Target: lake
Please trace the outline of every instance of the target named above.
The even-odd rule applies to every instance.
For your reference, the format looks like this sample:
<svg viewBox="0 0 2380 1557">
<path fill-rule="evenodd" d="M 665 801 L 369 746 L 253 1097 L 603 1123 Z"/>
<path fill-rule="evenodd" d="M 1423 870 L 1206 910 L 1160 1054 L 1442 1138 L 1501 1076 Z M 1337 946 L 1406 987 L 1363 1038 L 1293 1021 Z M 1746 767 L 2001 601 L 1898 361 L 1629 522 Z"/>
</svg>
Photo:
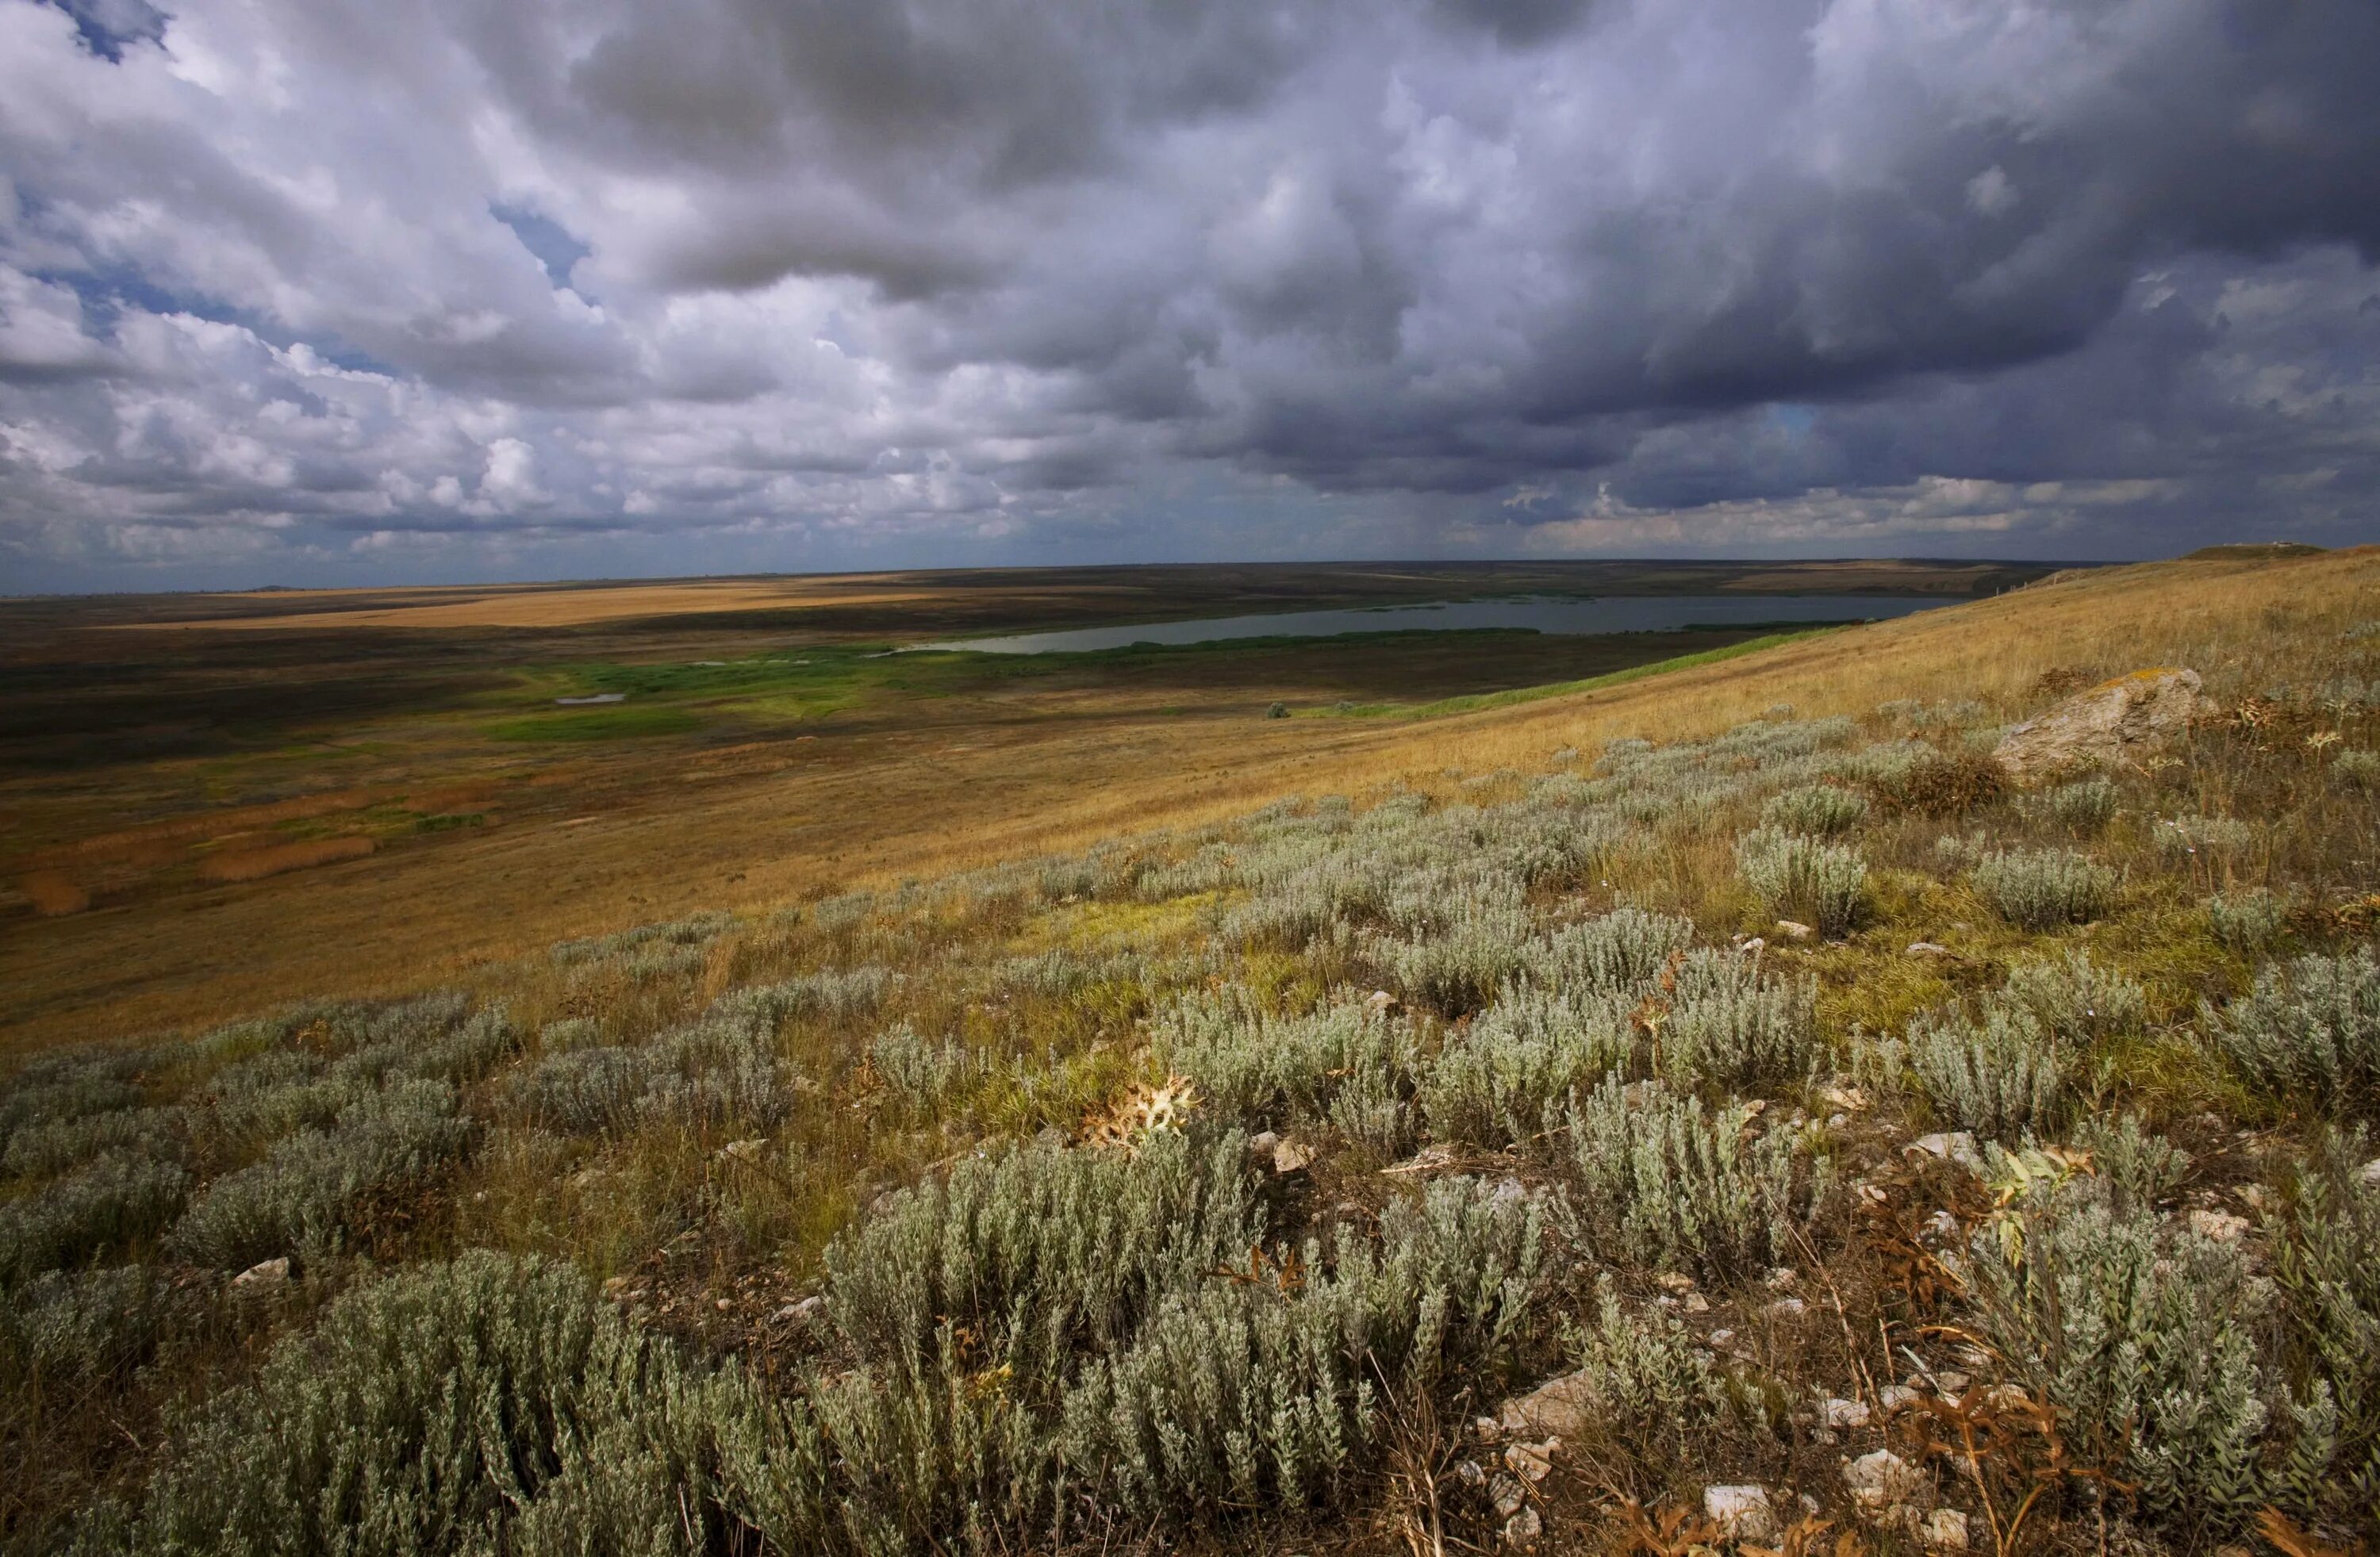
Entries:
<svg viewBox="0 0 2380 1557">
<path fill-rule="evenodd" d="M 1811 595 L 1679 595 L 1582 598 L 1541 597 L 1427 603 L 1415 606 L 1291 611 L 942 641 L 913 646 L 912 649 L 1006 654 L 1090 652 L 1142 644 L 1176 646 L 1258 637 L 1317 637 L 1366 633 L 1497 629 L 1579 635 L 1674 630 L 1686 627 L 1837 622 L 1894 618 L 1960 601 L 1960 597 L 1929 596 Z"/>
</svg>

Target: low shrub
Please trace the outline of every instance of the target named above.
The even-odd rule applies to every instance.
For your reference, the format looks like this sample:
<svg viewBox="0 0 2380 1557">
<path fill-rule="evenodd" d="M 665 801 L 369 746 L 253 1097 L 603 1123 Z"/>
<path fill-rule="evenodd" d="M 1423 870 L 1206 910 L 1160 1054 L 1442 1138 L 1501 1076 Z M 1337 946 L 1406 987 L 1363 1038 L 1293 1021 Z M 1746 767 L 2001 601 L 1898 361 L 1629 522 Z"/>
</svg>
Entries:
<svg viewBox="0 0 2380 1557">
<path fill-rule="evenodd" d="M 2007 1378 L 2054 1407 L 2072 1463 L 2127 1481 L 2146 1515 L 2201 1538 L 2236 1531 L 2268 1498 L 2269 1405 L 2279 1383 L 2259 1361 L 2254 1340 L 2267 1303 L 2247 1274 L 2239 1243 L 2218 1242 L 2144 1206 L 2118 1210 L 2100 1180 L 2086 1176 L 2028 1194 L 1974 1237 L 1967 1265 L 1972 1325 L 1999 1360 Z"/>
<path fill-rule="evenodd" d="M 507 1079 L 504 1093 L 509 1106 L 528 1120 L 563 1133 L 585 1134 L 621 1129 L 632 1123 L 648 1078 L 646 1060 L 638 1050 L 623 1046 L 599 1045 L 550 1051 L 530 1068 Z"/>
<path fill-rule="evenodd" d="M 1707 1080 L 1728 1085 L 1800 1080 L 1814 1071 L 1828 1056 L 1815 1021 L 1815 982 L 1766 974 L 1756 956 L 1705 948 L 1690 955 L 1678 965 L 1667 995 L 1642 1018 L 1652 1029 L 1652 1065 L 1658 1073 L 1676 1081 Z"/>
<path fill-rule="evenodd" d="M 50 1271 L 19 1285 L 0 1309 L 0 1379 L 88 1387 L 128 1373 L 152 1357 L 163 1325 L 169 1291 L 164 1282 L 145 1266 L 130 1265 L 69 1273 Z"/>
<path fill-rule="evenodd" d="M 1730 1422 L 1736 1416 L 1734 1393 L 1698 1337 L 1673 1318 L 1656 1310 L 1632 1312 L 1621 1302 L 1609 1275 L 1597 1278 L 1592 1322 L 1564 1322 L 1564 1350 L 1597 1403 L 1597 1431 L 1627 1455 L 1650 1463 L 1671 1461 L 1688 1450 L 1690 1438 Z"/>
<path fill-rule="evenodd" d="M 1999 1003 L 2032 1016 L 2049 1035 L 2070 1046 L 2084 1047 L 2143 1031 L 2148 1020 L 2147 996 L 2141 984 L 2124 973 L 2103 968 L 2080 950 L 2070 950 L 2059 956 L 2020 962 L 2010 972 L 1998 997 Z"/>
<path fill-rule="evenodd" d="M 1867 778 L 1871 790 L 1896 808 L 1936 818 L 1962 815 L 2001 799 L 2008 790 L 2007 771 L 1991 754 L 1961 744 L 1946 750 L 1925 748 L 1905 762 L 1876 769 Z"/>
<path fill-rule="evenodd" d="M 1526 948 L 1524 966 L 1529 980 L 1556 991 L 1584 995 L 1634 993 L 1649 986 L 1672 960 L 1693 946 L 1695 927 L 1689 920 L 1624 908 L 1560 929 Z"/>
<path fill-rule="evenodd" d="M 2119 1210 L 2128 1213 L 2138 1208 L 2156 1208 L 2187 1179 L 2192 1164 L 2189 1155 L 2160 1135 L 2148 1131 L 2136 1115 L 2127 1113 L 2111 1119 L 2095 1115 L 2086 1116 L 2076 1129 L 2074 1144 L 2090 1154 L 2093 1168 L 2107 1184 Z"/>
<path fill-rule="evenodd" d="M 1979 1025 L 1956 1008 L 1920 1018 L 1912 1023 L 1906 1036 L 1906 1060 L 1937 1117 L 1952 1126 L 2010 1140 L 2022 1129 L 2045 1130 L 2054 1128 L 2067 1101 L 2066 1062 L 2054 1037 L 2026 1010 L 1993 1006 Z"/>
<path fill-rule="evenodd" d="M 2338 753 L 2332 760 L 2329 770 L 2334 783 L 2352 792 L 2367 794 L 2380 792 L 2380 753 L 2362 750 L 2346 750 Z"/>
<path fill-rule="evenodd" d="M 1366 942 L 1367 954 L 1403 996 L 1450 1016 L 1463 1016 L 1484 1008 L 1500 986 L 1519 972 L 1535 926 L 1517 904 L 1467 904 L 1440 926 L 1412 938 L 1373 937 Z"/>
<path fill-rule="evenodd" d="M 2380 1182 L 2365 1167 L 2375 1147 L 2362 1132 L 2336 1132 L 2317 1139 L 2294 1179 L 2291 1214 L 2275 1249 L 2274 1278 L 2288 1305 L 2289 1372 L 2303 1381 L 2287 1401 L 2299 1432 L 2276 1490 L 2277 1498 L 2301 1516 L 2359 1523 L 2365 1535 L 2380 1533 Z"/>
<path fill-rule="evenodd" d="M 723 1548 L 733 1536 L 750 1536 L 717 1471 L 735 1439 L 745 1459 L 765 1433 L 766 1409 L 735 1373 L 708 1377 L 680 1361 L 666 1343 L 622 1322 L 568 1266 L 477 1252 L 361 1285 L 336 1299 L 311 1331 L 281 1339 L 253 1381 L 209 1402 L 140 1493 L 120 1529 L 87 1531 L 84 1547 L 147 1553 L 399 1551 L 425 1553 L 606 1551 L 636 1555 Z"/>
<path fill-rule="evenodd" d="M 2216 1047 L 2251 1083 L 2270 1093 L 2299 1096 L 2332 1111 L 2365 1111 L 2380 1101 L 2380 960 L 2368 946 L 2339 956 L 2310 955 L 2260 971 L 2252 992 L 2220 1009 L 2202 1007 L 2202 1024 L 2212 1035 Z"/>
<path fill-rule="evenodd" d="M 1852 830 L 1864 819 L 1870 808 L 1867 797 L 1849 789 L 1825 784 L 1800 786 L 1781 791 L 1766 802 L 1759 816 L 1764 827 L 1815 837 L 1832 837 Z"/>
<path fill-rule="evenodd" d="M 1186 997 L 1160 1017 L 1153 1038 L 1157 1059 L 1167 1070 L 1190 1077 L 1219 1114 L 1252 1127 L 1325 1121 L 1340 1090 L 1359 1076 L 1374 1075 L 1383 1089 L 1402 1095 L 1410 1092 L 1418 1062 L 1411 1026 L 1353 998 L 1342 998 L 1305 1017 L 1276 1017 L 1245 987 L 1229 985 Z"/>
<path fill-rule="evenodd" d="M 176 1165 L 136 1157 L 109 1155 L 0 1207 L 0 1285 L 12 1285 L 45 1272 L 79 1264 L 100 1253 L 147 1237 L 167 1224 L 183 1204 L 190 1182 L 188 1174 Z"/>
<path fill-rule="evenodd" d="M 1735 853 L 1740 877 L 1769 908 L 1806 916 L 1826 936 L 1840 936 L 1856 926 L 1866 904 L 1866 864 L 1857 850 L 1766 825 L 1737 840 Z"/>
<path fill-rule="evenodd" d="M 305 1129 L 278 1142 L 263 1161 L 216 1178 L 172 1229 L 167 1241 L 177 1255 L 197 1263 L 235 1270 L 277 1255 L 336 1248 L 377 1196 L 427 1183 L 468 1147 L 472 1124 L 456 1112 L 452 1089 L 442 1082 L 416 1079 L 349 1104 L 328 1129 Z"/>
<path fill-rule="evenodd" d="M 2113 869 L 2070 850 L 1993 852 L 1978 862 L 1972 875 L 1975 889 L 1995 912 L 2014 926 L 2036 932 L 2093 920 L 2106 913 L 2117 899 L 2118 876 Z"/>
<path fill-rule="evenodd" d="M 2216 940 L 2228 949 L 2245 956 L 2269 949 L 2287 932 L 2288 906 L 2278 896 L 2259 887 L 2211 895 L 2204 904 L 2210 928 Z"/>
<path fill-rule="evenodd" d="M 12 1177 L 49 1177 L 109 1153 L 164 1160 L 178 1160 L 187 1150 L 188 1112 L 177 1106 L 119 1109 L 29 1125 L 10 1135 L 5 1155 L 5 1169 Z"/>
<path fill-rule="evenodd" d="M 2114 816 L 2119 798 L 2115 786 L 2106 778 L 2093 778 L 2056 786 L 2042 795 L 2042 809 L 2059 826 L 2082 836 L 2097 835 Z"/>
<path fill-rule="evenodd" d="M 1633 1039 L 1628 1005 L 1622 997 L 1564 995 L 1524 986 L 1507 990 L 1495 1005 L 1464 1028 L 1449 1032 L 1439 1052 L 1425 1068 L 1418 1090 L 1418 1104 L 1434 1137 L 1495 1148 L 1532 1141 L 1541 1133 L 1548 1109 L 1629 1061 Z"/>
<path fill-rule="evenodd" d="M 1645 1266 L 1687 1268 L 1721 1279 L 1743 1275 L 1791 1249 L 1791 1228 L 1824 1201 L 1832 1165 L 1806 1134 L 1785 1127 L 1753 1135 L 1750 1115 L 1739 1107 L 1712 1111 L 1697 1098 L 1655 1081 L 1625 1086 L 1612 1079 L 1572 1104 L 1566 1119 L 1579 1186 L 1574 1202 L 1578 1237 L 1601 1258 Z"/>
</svg>

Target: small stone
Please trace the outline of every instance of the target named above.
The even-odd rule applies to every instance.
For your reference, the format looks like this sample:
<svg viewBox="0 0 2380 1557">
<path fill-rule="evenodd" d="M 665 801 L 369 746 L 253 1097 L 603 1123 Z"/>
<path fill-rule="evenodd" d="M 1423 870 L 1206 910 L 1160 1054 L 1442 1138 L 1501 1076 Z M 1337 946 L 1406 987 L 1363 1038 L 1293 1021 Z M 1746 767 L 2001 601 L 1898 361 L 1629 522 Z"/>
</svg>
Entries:
<svg viewBox="0 0 2380 1557">
<path fill-rule="evenodd" d="M 746 1163 L 756 1162 L 767 1143 L 765 1138 L 753 1138 L 732 1141 L 720 1148 L 716 1155 L 721 1158 Z"/>
<path fill-rule="evenodd" d="M 1595 1390 L 1585 1372 L 1557 1377 L 1528 1394 L 1505 1400 L 1499 1410 L 1499 1423 L 1505 1432 L 1547 1437 L 1575 1437 L 1587 1429 L 1597 1418 L 1598 1404 Z"/>
<path fill-rule="evenodd" d="M 1366 1002 L 1366 1008 L 1375 1012 L 1385 1012 L 1398 1007 L 1399 1001 L 1393 995 L 1385 990 L 1376 990 L 1367 998 Z"/>
<path fill-rule="evenodd" d="M 1941 1370 L 1933 1374 L 1933 1382 L 1937 1391 L 1947 1398 L 1963 1395 L 1973 1381 L 1967 1373 L 1954 1370 Z"/>
<path fill-rule="evenodd" d="M 1925 1234 L 1938 1239 L 1955 1241 L 1961 1237 L 1961 1227 L 1956 1214 L 1947 1209 L 1937 1209 L 1927 1220 L 1923 1229 Z"/>
<path fill-rule="evenodd" d="M 1828 1128 L 1831 1129 L 1841 1129 L 1847 1127 L 1851 1121 L 1849 1114 L 1838 1112 L 1829 1116 L 1827 1121 Z"/>
<path fill-rule="evenodd" d="M 722 1298 L 714 1300 L 714 1307 L 718 1311 L 724 1312 L 732 1311 L 734 1307 L 733 1299 Z"/>
<path fill-rule="evenodd" d="M 1283 1140 L 1275 1148 L 1272 1158 L 1274 1172 L 1285 1176 L 1304 1172 L 1314 1160 L 1316 1154 L 1311 1148 L 1293 1141 Z"/>
<path fill-rule="evenodd" d="M 1456 1466 L 1456 1477 L 1466 1485 L 1475 1488 L 1484 1486 L 1487 1477 L 1485 1470 L 1476 1460 L 1464 1459 Z"/>
<path fill-rule="evenodd" d="M 1841 1473 L 1851 1497 L 1861 1508 L 1877 1514 L 1895 1505 L 1912 1503 L 1925 1491 L 1925 1479 L 1921 1473 L 1891 1451 L 1880 1449 L 1844 1463 Z"/>
<path fill-rule="evenodd" d="M 1526 1488 L 1518 1479 L 1500 1470 L 1491 1477 L 1488 1489 L 1493 1507 L 1500 1517 L 1510 1517 L 1526 1504 Z"/>
<path fill-rule="evenodd" d="M 2239 1187 L 2235 1192 L 2240 1201 L 2259 1214 L 2270 1215 L 2279 1208 L 2279 1202 L 2273 1190 L 2265 1185 L 2252 1183 Z"/>
<path fill-rule="evenodd" d="M 1805 1312 L 1806 1305 L 1803 1299 L 1793 1297 L 1785 1297 L 1768 1304 L 1768 1312 L 1779 1317 L 1796 1317 Z"/>
<path fill-rule="evenodd" d="M 1709 1311 L 1710 1305 L 1706 1298 L 1697 1290 L 1686 1293 L 1682 1300 L 1683 1309 L 1688 1314 L 1698 1314 Z"/>
<path fill-rule="evenodd" d="M 256 1263 L 234 1277 L 232 1285 L 236 1286 L 262 1288 L 281 1285 L 289 1280 L 290 1261 L 287 1257 L 279 1257 Z"/>
<path fill-rule="evenodd" d="M 1829 1086 L 1823 1093 L 1823 1100 L 1833 1107 L 1851 1112 L 1862 1112 L 1870 1106 L 1870 1101 L 1860 1086 Z"/>
<path fill-rule="evenodd" d="M 1779 1266 L 1767 1273 L 1764 1279 L 1765 1283 L 1772 1291 L 1791 1291 L 1799 1282 L 1799 1273 L 1791 1267 Z"/>
<path fill-rule="evenodd" d="M 1474 1419 L 1474 1430 L 1477 1436 L 1483 1440 L 1491 1442 L 1501 1434 L 1501 1425 L 1495 1417 L 1480 1416 Z"/>
<path fill-rule="evenodd" d="M 1766 942 L 1763 937 L 1754 937 L 1740 944 L 1738 950 L 1746 953 L 1756 953 L 1765 949 Z"/>
<path fill-rule="evenodd" d="M 1735 1541 L 1772 1541 L 1779 1536 L 1778 1519 L 1767 1488 L 1756 1485 L 1726 1485 L 1706 1487 L 1704 1496 L 1705 1512 L 1723 1539 Z"/>
<path fill-rule="evenodd" d="M 1911 1145 L 1911 1149 L 1923 1152 L 1934 1157 L 1955 1162 L 1973 1170 L 1981 1168 L 1982 1160 L 1977 1151 L 1974 1139 L 1970 1131 L 1938 1132 L 1916 1139 Z"/>
<path fill-rule="evenodd" d="M 1502 1528 L 1502 1538 L 1506 1545 L 1516 1548 L 1525 1548 L 1536 1541 L 1542 1534 L 1542 1521 L 1535 1508 L 1524 1508 L 1507 1519 Z"/>
<path fill-rule="evenodd" d="M 616 1299 L 625 1297 L 631 1283 L 631 1278 L 625 1275 L 615 1275 L 606 1279 L 602 1284 L 602 1292 L 605 1297 Z"/>
<path fill-rule="evenodd" d="M 780 1316 L 805 1324 L 814 1323 L 825 1318 L 826 1301 L 822 1296 L 813 1295 L 803 1298 L 780 1310 Z"/>
<path fill-rule="evenodd" d="M 2362 1165 L 2359 1171 L 2359 1177 L 2362 1183 L 2368 1186 L 2380 1187 L 2380 1157 L 2376 1157 Z"/>
<path fill-rule="evenodd" d="M 2204 1237 L 2218 1242 L 2233 1242 L 2242 1238 L 2251 1225 L 2245 1218 L 2217 1210 L 2195 1209 L 2190 1213 L 2190 1224 L 2193 1232 Z"/>
<path fill-rule="evenodd" d="M 1673 1293 L 1682 1293 L 1693 1289 L 1696 1284 L 1692 1277 L 1681 1273 L 1666 1272 L 1656 1276 L 1657 1283 Z"/>
<path fill-rule="evenodd" d="M 1819 1409 L 1820 1418 L 1828 1428 L 1851 1430 L 1867 1427 L 1871 1415 L 1870 1408 L 1864 1402 L 1831 1396 L 1822 1401 Z"/>
<path fill-rule="evenodd" d="M 1922 1399 L 1919 1391 L 1912 1387 L 1897 1384 L 1884 1386 L 1878 1392 L 1879 1404 L 1886 1414 L 1894 1414 L 1916 1405 Z"/>
<path fill-rule="evenodd" d="M 1945 957 L 1953 955 L 1948 947 L 1932 941 L 1921 940 L 1910 944 L 1906 949 L 1906 955 L 1917 957 Z"/>
<path fill-rule="evenodd" d="M 1921 1527 L 1922 1536 L 1927 1546 L 1953 1551 L 1965 1551 L 1969 1546 L 1968 1515 L 1960 1510 L 1940 1508 L 1926 1515 Z"/>
<path fill-rule="evenodd" d="M 1282 1140 L 1278 1133 L 1270 1130 L 1264 1130 L 1251 1137 L 1248 1141 L 1247 1148 L 1251 1160 L 1269 1165 L 1272 1160 Z"/>
<path fill-rule="evenodd" d="M 1774 926 L 1778 932 L 1798 941 L 1812 939 L 1816 934 L 1815 927 L 1788 919 L 1779 919 Z"/>
<path fill-rule="evenodd" d="M 1560 1448 L 1560 1439 L 1552 1436 L 1538 1443 L 1515 1442 L 1506 1447 L 1503 1457 L 1508 1469 L 1530 1483 L 1541 1482 L 1549 1472 L 1552 1454 Z"/>
<path fill-rule="evenodd" d="M 1736 1332 L 1730 1328 L 1723 1328 L 1713 1331 L 1708 1338 L 1712 1346 L 1723 1348 L 1731 1346 L 1736 1338 Z"/>
</svg>

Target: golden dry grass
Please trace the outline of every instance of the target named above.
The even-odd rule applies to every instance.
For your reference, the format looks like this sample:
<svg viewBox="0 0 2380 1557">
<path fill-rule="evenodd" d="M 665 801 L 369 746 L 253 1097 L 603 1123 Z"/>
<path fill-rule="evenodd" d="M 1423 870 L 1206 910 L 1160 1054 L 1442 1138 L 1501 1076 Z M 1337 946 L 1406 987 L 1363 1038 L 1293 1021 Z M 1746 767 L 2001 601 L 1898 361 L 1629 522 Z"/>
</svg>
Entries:
<svg viewBox="0 0 2380 1557">
<path fill-rule="evenodd" d="M 2098 572 L 1609 689 L 1432 720 L 1181 719 L 1123 691 L 1051 694 L 1035 720 L 1009 718 L 1000 698 L 987 699 L 963 730 L 882 725 L 816 742 L 771 742 L 674 756 L 666 782 L 630 781 L 596 757 L 512 790 L 523 815 L 427 848 L 347 860 L 206 896 L 12 922 L 0 955 L 6 1042 L 17 1046 L 201 1023 L 308 996 L 383 993 L 443 981 L 472 981 L 559 939 L 717 908 L 746 911 L 851 887 L 935 875 L 1000 860 L 1080 849 L 1104 838 L 1221 819 L 1287 794 L 1366 793 L 1397 782 L 1444 789 L 1446 769 L 1539 768 L 1552 750 L 1633 735 L 1658 741 L 1706 735 L 1788 702 L 1803 717 L 1865 712 L 1890 699 L 1983 698 L 2015 711 L 2049 671 L 2110 675 L 2154 663 L 2260 662 L 2276 622 L 2325 632 L 2380 617 L 2380 548 L 2302 559 L 2155 563 Z M 569 815 L 535 815 L 536 784 L 570 796 Z"/>
<path fill-rule="evenodd" d="M 227 851 L 211 857 L 200 865 L 200 873 L 206 880 L 223 883 L 247 882 L 370 855 L 377 846 L 368 838 L 346 837 L 298 842 Z"/>
</svg>

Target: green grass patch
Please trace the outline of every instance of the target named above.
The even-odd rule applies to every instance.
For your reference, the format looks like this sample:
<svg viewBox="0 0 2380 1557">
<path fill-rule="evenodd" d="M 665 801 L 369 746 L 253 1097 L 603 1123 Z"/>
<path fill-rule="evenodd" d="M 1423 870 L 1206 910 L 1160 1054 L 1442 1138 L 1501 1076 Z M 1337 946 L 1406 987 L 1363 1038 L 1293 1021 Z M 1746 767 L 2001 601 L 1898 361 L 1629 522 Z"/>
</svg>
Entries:
<svg viewBox="0 0 2380 1557">
<path fill-rule="evenodd" d="M 1480 711 L 1621 685 L 1652 676 L 1724 661 L 1773 647 L 1841 630 L 1840 625 L 1828 625 L 1811 629 L 1773 634 L 1718 648 L 1677 657 L 1584 679 L 1447 698 L 1421 704 L 1380 703 L 1342 705 L 1297 716 L 1304 718 L 1419 718 Z"/>
<path fill-rule="evenodd" d="M 507 742 L 562 743 L 657 737 L 685 733 L 699 728 L 704 721 L 695 714 L 679 708 L 621 706 L 616 706 L 575 712 L 546 714 L 496 722 L 485 727 L 489 738 Z"/>
</svg>

